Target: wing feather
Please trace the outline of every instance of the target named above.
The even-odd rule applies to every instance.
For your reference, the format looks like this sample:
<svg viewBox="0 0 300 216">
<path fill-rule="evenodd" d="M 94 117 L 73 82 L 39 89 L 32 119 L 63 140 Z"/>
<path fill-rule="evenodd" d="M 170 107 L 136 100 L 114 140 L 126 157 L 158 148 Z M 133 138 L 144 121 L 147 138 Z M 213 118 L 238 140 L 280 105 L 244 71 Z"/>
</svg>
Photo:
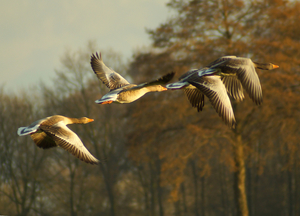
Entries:
<svg viewBox="0 0 300 216">
<path fill-rule="evenodd" d="M 237 58 L 232 58 L 222 65 L 221 70 L 223 75 L 228 75 L 232 74 L 237 76 L 241 83 L 252 100 L 258 105 L 262 103 L 263 99 L 261 86 L 259 78 L 256 72 L 255 67 L 251 59 L 247 58 L 239 57 Z"/>
<path fill-rule="evenodd" d="M 135 86 L 128 89 L 124 89 L 123 91 L 129 91 L 136 90 L 150 86 L 158 85 L 162 85 L 167 83 L 174 77 L 175 73 L 176 72 L 171 72 L 167 74 L 166 74 L 163 76 L 153 81 L 143 83 Z"/>
<path fill-rule="evenodd" d="M 192 107 L 196 107 L 198 112 L 203 110 L 204 104 L 204 94 L 199 89 L 195 88 L 184 88 L 184 91 L 186 95 L 192 106 Z"/>
<path fill-rule="evenodd" d="M 40 125 L 40 129 L 42 130 L 55 141 L 56 144 L 66 150 L 72 154 L 76 157 L 85 162 L 92 164 L 98 164 L 99 160 L 94 157 L 86 148 L 78 136 L 64 124 L 61 122 L 59 122 L 51 126 Z"/>
<path fill-rule="evenodd" d="M 129 82 L 119 74 L 112 69 L 107 67 L 104 63 L 101 56 L 101 52 L 100 54 L 96 53 L 97 54 L 92 54 L 91 59 L 91 66 L 94 72 L 101 81 L 111 90 L 113 90 L 124 86 L 129 84 Z"/>
<path fill-rule="evenodd" d="M 205 76 L 203 77 L 202 78 L 202 82 L 196 82 L 192 81 L 191 84 L 193 85 L 203 92 L 209 99 L 212 105 L 215 109 L 216 111 L 226 124 L 233 128 L 235 127 L 236 122 L 231 104 L 231 103 L 227 94 L 226 89 L 219 76 Z"/>
<path fill-rule="evenodd" d="M 39 148 L 47 149 L 49 148 L 56 147 L 57 145 L 53 139 L 44 132 L 40 131 L 42 132 L 37 132 L 29 135 L 31 136 L 31 137 L 35 143 Z"/>
<path fill-rule="evenodd" d="M 233 76 L 226 76 L 221 78 L 224 84 L 229 95 L 236 100 L 241 101 L 244 99 L 243 87 L 241 83 L 235 75 Z"/>
</svg>

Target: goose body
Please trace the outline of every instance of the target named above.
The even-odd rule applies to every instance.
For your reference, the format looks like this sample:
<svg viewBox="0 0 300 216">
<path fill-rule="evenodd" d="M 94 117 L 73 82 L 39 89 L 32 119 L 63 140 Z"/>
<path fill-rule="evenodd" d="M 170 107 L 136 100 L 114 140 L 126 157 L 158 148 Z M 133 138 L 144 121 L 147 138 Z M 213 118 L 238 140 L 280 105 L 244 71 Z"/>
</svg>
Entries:
<svg viewBox="0 0 300 216">
<path fill-rule="evenodd" d="M 256 71 L 256 68 L 264 70 L 272 70 L 280 67 L 271 63 L 260 63 L 254 62 L 249 58 L 240 57 L 232 56 L 224 56 L 207 65 L 209 66 L 206 67 L 210 67 L 218 64 L 219 70 L 214 74 L 222 76 L 222 80 L 230 96 L 237 100 L 243 100 L 244 96 L 243 91 L 243 87 L 254 102 L 259 105 L 263 102 L 262 90 L 259 78 Z M 199 76 L 201 75 L 199 72 Z"/>
<path fill-rule="evenodd" d="M 54 115 L 34 122 L 26 127 L 20 127 L 17 131 L 18 136 L 30 135 L 33 140 L 38 147 L 45 149 L 58 146 L 68 151 L 76 157 L 83 161 L 87 163 L 94 164 L 98 164 L 99 160 L 94 157 L 86 148 L 76 133 L 69 129 L 66 125 L 71 124 L 86 124 L 95 120 L 84 117 L 80 118 L 71 118 L 59 115 Z"/>
<path fill-rule="evenodd" d="M 156 80 L 149 82 L 143 83 L 138 85 L 134 84 L 131 84 L 124 78 L 119 74 L 110 68 L 105 65 L 102 59 L 101 54 L 96 53 L 91 56 L 91 66 L 98 79 L 102 81 L 110 90 L 110 92 L 106 94 L 100 99 L 95 101 L 96 103 L 101 104 L 109 104 L 113 102 L 120 103 L 130 103 L 138 99 L 144 95 L 149 92 L 158 92 L 167 90 L 168 89 L 160 85 L 165 84 L 171 80 L 174 76 L 174 72 L 169 73 Z"/>
<path fill-rule="evenodd" d="M 271 63 L 262 63 L 252 62 L 252 59 L 233 56 L 223 56 L 201 69 L 193 69 L 187 72 L 180 77 L 178 82 L 168 84 L 166 87 L 171 90 L 183 89 L 193 107 L 196 107 L 198 111 L 201 111 L 204 105 L 204 94 L 208 97 L 213 106 L 225 122 L 227 124 L 231 127 L 235 127 L 235 119 L 229 97 L 226 92 L 235 99 L 239 100 L 243 100 L 244 96 L 243 91 L 244 87 L 252 100 L 257 104 L 262 104 L 262 92 L 260 82 L 256 72 L 256 68 L 264 70 L 270 70 L 280 67 Z"/>
<path fill-rule="evenodd" d="M 198 111 L 202 110 L 204 103 L 204 95 L 208 97 L 212 105 L 216 111 L 226 124 L 233 128 L 235 127 L 236 122 L 230 100 L 227 94 L 226 89 L 222 81 L 220 76 L 214 75 L 209 75 L 198 77 L 199 69 L 192 69 L 180 77 L 178 82 L 169 84 L 166 87 L 171 90 L 183 89 L 193 107 L 196 107 Z M 206 68 L 200 70 L 204 74 L 206 74 Z M 208 72 L 210 73 L 210 69 Z"/>
</svg>

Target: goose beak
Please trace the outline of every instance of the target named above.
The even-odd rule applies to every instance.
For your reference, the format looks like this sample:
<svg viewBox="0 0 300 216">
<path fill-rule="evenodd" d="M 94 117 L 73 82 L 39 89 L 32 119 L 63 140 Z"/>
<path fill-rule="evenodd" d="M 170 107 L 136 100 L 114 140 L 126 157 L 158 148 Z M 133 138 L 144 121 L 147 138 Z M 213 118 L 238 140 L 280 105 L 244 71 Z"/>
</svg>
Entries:
<svg viewBox="0 0 300 216">
<path fill-rule="evenodd" d="M 273 65 L 273 69 L 279 68 L 279 66 L 277 65 Z"/>
<path fill-rule="evenodd" d="M 111 100 L 109 101 L 105 101 L 99 104 L 110 104 L 114 101 Z"/>
<path fill-rule="evenodd" d="M 96 100 L 95 103 L 100 104 L 110 104 L 114 101 L 110 100 L 101 102 L 101 98 L 100 100 Z"/>
<path fill-rule="evenodd" d="M 95 119 L 88 119 L 88 123 L 91 122 L 95 121 L 93 120 Z"/>
<path fill-rule="evenodd" d="M 169 90 L 167 88 L 163 87 L 162 86 L 162 91 L 164 91 Z"/>
</svg>

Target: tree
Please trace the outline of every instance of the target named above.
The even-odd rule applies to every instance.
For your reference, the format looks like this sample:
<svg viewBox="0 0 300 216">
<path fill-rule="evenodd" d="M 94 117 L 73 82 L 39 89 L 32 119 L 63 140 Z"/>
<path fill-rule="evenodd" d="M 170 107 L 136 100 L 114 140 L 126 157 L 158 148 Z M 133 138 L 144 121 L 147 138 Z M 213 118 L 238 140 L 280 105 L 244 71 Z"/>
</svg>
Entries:
<svg viewBox="0 0 300 216">
<path fill-rule="evenodd" d="M 250 57 L 256 61 L 277 63 L 282 67 L 288 66 L 283 70 L 290 68 L 293 72 L 283 75 L 281 70 L 277 70 L 276 77 L 271 73 L 258 71 L 263 86 L 268 86 L 264 91 L 265 102 L 263 107 L 257 107 L 247 98 L 241 103 L 233 102 L 238 125 L 236 129 L 231 132 L 220 128 L 225 126 L 217 126 L 211 118 L 205 128 L 212 127 L 211 135 L 218 128 L 219 138 L 224 138 L 232 145 L 233 155 L 232 160 L 228 160 L 229 166 L 233 165 L 235 180 L 234 186 L 236 206 L 239 215 L 249 215 L 246 186 L 246 170 L 248 159 L 255 155 L 256 149 L 261 154 L 261 147 L 257 148 L 255 143 L 264 143 L 264 148 L 268 149 L 268 153 L 273 151 L 267 143 L 275 143 L 277 138 L 269 136 L 265 143 L 265 129 L 271 130 L 269 134 L 276 133 L 290 141 L 278 127 L 272 127 L 269 120 L 278 122 L 288 116 L 283 115 L 278 116 L 278 111 L 273 107 L 279 107 L 278 100 L 284 98 L 286 91 L 298 100 L 298 90 L 286 89 L 280 89 L 285 92 L 283 96 L 274 86 L 275 82 L 277 87 L 284 86 L 290 82 L 294 89 L 299 87 L 299 61 L 294 57 L 299 55 L 297 31 L 299 31 L 295 22 L 298 18 L 297 8 L 299 7 L 299 2 L 280 1 L 244 1 L 240 0 L 206 1 L 181 1 L 171 0 L 167 5 L 178 13 L 154 30 L 148 30 L 153 40 L 155 52 L 143 53 L 136 56 L 131 68 L 131 73 L 139 74 L 142 70 L 144 74 L 157 73 L 174 69 L 180 74 L 191 68 L 203 66 L 223 55 L 233 55 Z M 172 121 L 179 119 L 174 112 L 174 104 L 170 109 L 173 114 Z M 182 106 L 184 106 L 176 96 L 170 96 L 169 99 L 173 99 Z M 160 127 L 161 131 L 171 130 L 165 125 Z M 292 134 L 297 136 L 295 129 L 289 128 Z M 291 46 L 284 46 L 280 41 L 284 41 Z M 290 97 L 286 103 L 293 101 Z M 197 122 L 195 117 L 192 122 Z M 164 99 L 164 103 L 170 105 Z M 296 125 L 292 121 L 290 125 Z M 178 145 L 178 138 L 175 145 Z M 271 119 L 276 116 L 276 120 Z M 149 121 L 145 120 L 149 126 Z"/>
<path fill-rule="evenodd" d="M 36 147 L 32 140 L 28 137 L 18 137 L 16 134 L 18 127 L 27 125 L 40 117 L 40 113 L 30 100 L 24 98 L 30 98 L 25 94 L 21 97 L 6 94 L 2 88 L 0 94 L 1 101 L 0 108 L 0 120 L 0 135 L 1 139 L 0 143 L 1 153 L 0 169 L 1 177 L 0 191 L 1 197 L 5 197 L 6 206 L 1 206 L 1 213 L 19 215 L 32 215 L 36 212 L 42 212 L 39 205 L 43 205 L 42 193 L 44 189 L 42 182 L 43 180 L 43 176 L 47 171 L 47 152 L 40 152 Z M 32 93 L 32 98 L 35 96 Z"/>
<path fill-rule="evenodd" d="M 99 194 L 106 197 L 109 201 L 109 205 L 103 209 L 97 209 L 99 214 L 110 215 L 117 215 L 118 201 L 116 187 L 125 168 L 126 170 L 126 159 L 125 161 L 126 152 L 124 149 L 122 129 L 124 111 L 121 107 L 113 106 L 99 106 L 94 101 L 100 98 L 100 94 L 108 91 L 102 83 L 100 85 L 98 80 L 91 68 L 90 63 L 90 58 L 91 54 L 96 52 L 94 43 L 90 42 L 87 47 L 87 50 L 80 50 L 76 52 L 67 51 L 62 59 L 62 69 L 56 70 L 57 78 L 55 81 L 53 90 L 44 87 L 44 108 L 49 115 L 55 113 L 73 117 L 79 117 L 86 116 L 96 119 L 93 123 L 80 127 L 72 126 L 79 136 L 87 146 L 87 147 L 101 162 L 98 166 L 91 169 L 83 168 L 84 165 L 78 164 L 77 159 L 65 160 L 64 164 L 70 172 L 64 181 L 72 186 L 68 194 L 69 198 L 64 200 L 69 200 L 71 215 L 78 215 L 81 200 L 76 198 L 83 196 L 75 196 L 79 189 L 76 186 L 76 182 L 80 181 L 82 175 L 87 177 L 91 176 L 87 172 L 96 172 L 92 169 L 99 169 L 101 176 L 96 176 L 102 180 L 97 183 L 98 185 L 97 189 Z M 125 64 L 121 62 L 121 57 L 116 53 L 112 51 L 104 51 L 101 53 L 106 64 L 118 71 L 124 71 L 126 68 Z M 103 205 L 104 199 L 99 199 L 99 207 Z M 91 201 L 93 204 L 97 203 L 96 199 Z M 89 184 L 84 184 L 83 187 L 89 187 Z M 64 186 L 58 190 L 65 190 Z M 83 188 L 79 191 L 85 192 Z M 82 180 L 87 181 L 84 177 Z"/>
</svg>

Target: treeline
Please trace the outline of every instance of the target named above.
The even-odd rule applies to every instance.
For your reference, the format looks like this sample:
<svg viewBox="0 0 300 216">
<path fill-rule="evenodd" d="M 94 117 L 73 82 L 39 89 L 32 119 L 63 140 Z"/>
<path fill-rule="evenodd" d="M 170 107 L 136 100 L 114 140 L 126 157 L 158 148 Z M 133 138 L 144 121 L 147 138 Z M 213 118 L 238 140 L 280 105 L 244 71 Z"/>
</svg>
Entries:
<svg viewBox="0 0 300 216">
<path fill-rule="evenodd" d="M 36 90 L 27 90 L 18 94 L 6 93 L 2 87 L 0 96 L 0 214 L 15 215 L 131 215 L 159 216 L 238 215 L 300 215 L 300 209 L 300 66 L 300 30 L 298 26 L 300 1 L 247 1 L 235 0 L 213 1 L 183 1 L 171 0 L 168 6 L 179 13 L 154 30 L 148 30 L 153 40 L 153 50 L 135 53 L 130 63 L 122 62 L 120 55 L 110 50 L 102 50 L 93 43 L 89 43 L 86 49 L 67 53 L 62 57 L 62 67 L 56 70 L 56 78 L 51 86 L 39 85 Z M 145 82 L 171 71 L 176 71 L 176 78 L 191 68 L 200 68 L 219 57 L 226 55 L 246 56 L 257 62 L 271 62 L 281 67 L 272 71 L 257 71 L 263 88 L 264 101 L 262 106 L 256 106 L 246 94 L 243 102 L 232 101 L 238 127 L 232 131 L 226 126 L 207 100 L 203 111 L 199 113 L 189 103 L 183 91 L 170 91 L 148 94 L 132 104 L 98 105 L 94 102 L 109 90 L 98 81 L 90 66 L 90 55 L 101 50 L 104 63 L 135 83 Z M 62 149 L 43 150 L 36 147 L 30 137 L 18 137 L 16 133 L 18 127 L 25 126 L 38 119 L 56 114 L 72 117 L 93 117 L 95 122 L 85 125 L 70 125 L 71 129 L 75 131 L 92 154 L 103 162 L 96 166 L 84 163 Z"/>
</svg>

